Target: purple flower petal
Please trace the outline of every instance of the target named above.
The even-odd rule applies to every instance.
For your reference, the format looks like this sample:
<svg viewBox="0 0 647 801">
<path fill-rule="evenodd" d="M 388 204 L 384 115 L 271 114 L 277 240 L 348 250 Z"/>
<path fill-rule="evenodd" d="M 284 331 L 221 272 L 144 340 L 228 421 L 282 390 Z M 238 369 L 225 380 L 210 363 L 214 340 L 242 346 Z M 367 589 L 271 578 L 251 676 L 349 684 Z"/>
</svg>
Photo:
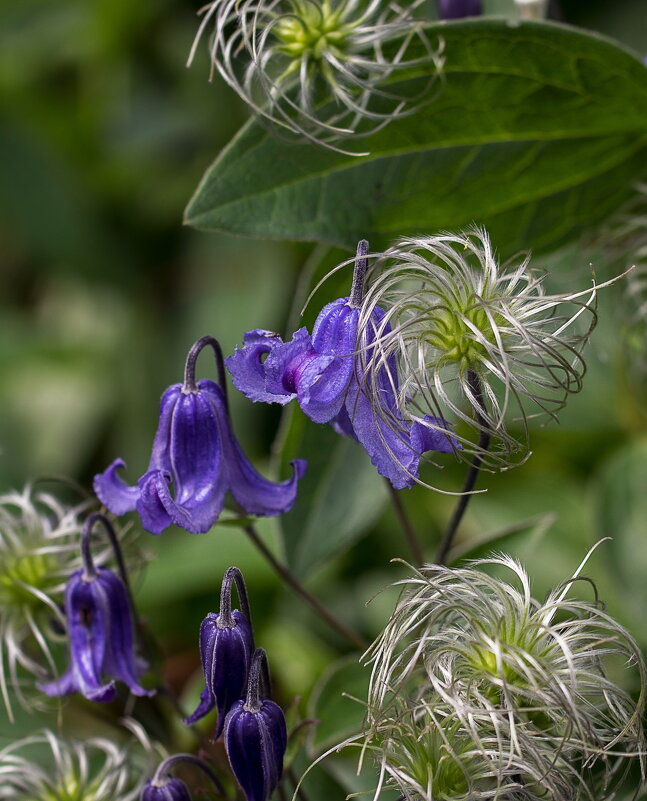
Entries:
<svg viewBox="0 0 647 801">
<path fill-rule="evenodd" d="M 438 11 L 440 19 L 457 19 L 472 16 L 480 16 L 482 9 L 482 5 L 481 0 L 437 0 L 438 4 Z"/>
<path fill-rule="evenodd" d="M 95 475 L 93 485 L 95 493 L 106 508 L 116 515 L 124 514 L 135 509 L 139 496 L 139 488 L 126 485 L 117 474 L 118 469 L 125 467 L 125 462 L 120 459 L 116 459 L 103 473 Z"/>
<path fill-rule="evenodd" d="M 137 660 L 135 653 L 130 606 L 126 590 L 120 579 L 112 572 L 103 568 L 98 568 L 98 574 L 93 584 L 94 594 L 102 596 L 101 605 L 108 610 L 110 622 L 110 633 L 103 668 L 104 672 L 127 685 L 133 694 L 139 696 L 155 696 L 155 690 L 148 691 L 139 684 L 138 677 L 145 668 L 145 663 L 141 660 Z"/>
<path fill-rule="evenodd" d="M 154 785 L 152 780 L 148 780 L 143 789 L 140 797 L 140 801 L 191 801 L 191 796 L 186 785 L 182 780 L 175 778 L 165 778 L 162 784 Z"/>
<path fill-rule="evenodd" d="M 254 402 L 260 401 L 269 403 L 276 402 L 284 404 L 296 396 L 282 389 L 275 384 L 271 390 L 266 387 L 266 361 L 270 359 L 275 347 L 284 345 L 279 335 L 272 332 L 260 329 L 255 329 L 244 334 L 244 343 L 242 348 L 237 348 L 232 356 L 225 359 L 225 363 L 231 375 L 235 387 Z M 263 356 L 268 356 L 264 362 Z"/>
<path fill-rule="evenodd" d="M 456 450 L 461 449 L 461 445 L 451 430 L 451 424 L 442 418 L 426 415 L 420 421 L 416 420 L 411 427 L 411 444 L 418 454 L 422 454 L 429 451 L 434 451 L 444 453 L 452 453 Z"/>
<path fill-rule="evenodd" d="M 244 701 L 240 700 L 231 709 L 226 719 L 224 737 L 228 757 L 232 770 L 248 801 L 268 801 L 281 776 L 287 739 L 285 720 L 281 709 L 272 701 L 264 699 L 258 712 L 246 711 Z"/>
</svg>

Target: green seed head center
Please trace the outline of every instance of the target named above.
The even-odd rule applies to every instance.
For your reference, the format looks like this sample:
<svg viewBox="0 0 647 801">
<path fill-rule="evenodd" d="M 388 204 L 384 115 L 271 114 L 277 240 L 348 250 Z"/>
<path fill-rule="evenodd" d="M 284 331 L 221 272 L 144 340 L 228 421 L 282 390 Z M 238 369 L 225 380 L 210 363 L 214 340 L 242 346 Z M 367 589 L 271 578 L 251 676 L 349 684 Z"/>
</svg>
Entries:
<svg viewBox="0 0 647 801">
<path fill-rule="evenodd" d="M 297 9 L 294 16 L 285 16 L 278 21 L 273 31 L 280 42 L 280 49 L 292 58 L 300 60 L 306 58 L 318 61 L 328 52 L 333 52 L 338 58 L 342 55 L 345 44 L 353 27 L 341 23 L 340 11 L 332 11 L 326 2 L 319 8 L 307 3 Z"/>
<path fill-rule="evenodd" d="M 505 322 L 500 314 L 488 314 L 482 306 L 465 304 L 465 306 L 447 307 L 433 312 L 433 324 L 426 337 L 427 341 L 441 353 L 444 361 L 457 363 L 466 368 L 478 366 L 488 354 L 488 346 L 498 344 L 494 329 Z"/>
<path fill-rule="evenodd" d="M 44 592 L 50 587 L 52 580 L 52 570 L 53 566 L 51 557 L 43 554 L 35 554 L 31 553 L 8 556 L 4 562 L 0 576 L 0 597 L 6 604 L 35 605 L 41 604 L 38 599 L 27 587 L 31 587 Z"/>
</svg>

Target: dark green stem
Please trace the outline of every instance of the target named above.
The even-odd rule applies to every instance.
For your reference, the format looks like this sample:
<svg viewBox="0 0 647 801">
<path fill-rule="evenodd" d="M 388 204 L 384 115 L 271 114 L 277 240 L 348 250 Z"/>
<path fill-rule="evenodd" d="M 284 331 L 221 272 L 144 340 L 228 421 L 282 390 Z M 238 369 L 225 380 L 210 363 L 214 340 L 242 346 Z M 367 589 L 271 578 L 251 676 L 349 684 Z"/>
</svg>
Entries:
<svg viewBox="0 0 647 801">
<path fill-rule="evenodd" d="M 194 393 L 198 391 L 195 376 L 195 371 L 197 359 L 201 352 L 207 345 L 213 349 L 218 373 L 218 383 L 222 391 L 225 408 L 228 412 L 228 404 L 226 382 L 226 375 L 223 356 L 221 347 L 219 343 L 214 337 L 207 335 L 196 341 L 190 349 L 185 363 L 183 391 L 189 393 Z"/>
<path fill-rule="evenodd" d="M 277 560 L 260 538 L 252 526 L 248 525 L 243 528 L 255 546 L 275 571 L 291 589 L 307 602 L 328 625 L 361 650 L 365 650 L 368 646 L 368 642 L 359 635 L 347 627 L 343 622 L 339 620 L 319 601 L 300 584 L 287 567 Z"/>
<path fill-rule="evenodd" d="M 394 489 L 390 481 L 385 479 L 395 513 L 413 556 L 417 566 L 424 564 L 424 554 L 423 549 L 405 509 L 398 491 Z"/>
<path fill-rule="evenodd" d="M 461 496 L 443 537 L 436 558 L 436 564 L 444 564 L 451 548 L 453 540 L 466 510 L 476 484 L 483 460 L 483 454 L 488 450 L 490 442 L 490 434 L 487 428 L 487 421 L 478 409 L 485 409 L 483 393 L 481 382 L 476 372 L 470 369 L 467 374 L 467 381 L 477 403 L 476 418 L 480 428 L 478 451 L 474 456 L 468 470 L 462 490 Z"/>
</svg>

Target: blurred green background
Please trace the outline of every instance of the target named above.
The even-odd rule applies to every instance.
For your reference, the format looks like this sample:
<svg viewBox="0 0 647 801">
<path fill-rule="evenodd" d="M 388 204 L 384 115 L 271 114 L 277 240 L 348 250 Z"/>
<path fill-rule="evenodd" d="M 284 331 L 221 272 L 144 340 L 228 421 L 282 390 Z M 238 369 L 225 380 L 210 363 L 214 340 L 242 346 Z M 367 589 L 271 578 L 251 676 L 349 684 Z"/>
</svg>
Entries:
<svg viewBox="0 0 647 801">
<path fill-rule="evenodd" d="M 196 30 L 195 4 L 173 0 L 133 3 L 128 0 L 1 0 L 0 5 L 0 231 L 2 283 L 0 322 L 0 491 L 19 486 L 36 475 L 68 475 L 89 488 L 92 476 L 119 455 L 127 461 L 130 481 L 145 470 L 162 390 L 181 378 L 184 354 L 192 341 L 209 332 L 217 337 L 228 354 L 249 328 L 261 327 L 286 332 L 301 269 L 311 255 L 311 245 L 246 240 L 182 227 L 182 211 L 208 164 L 247 118 L 246 109 L 218 79 L 209 84 L 206 55 L 188 71 L 183 66 Z M 647 570 L 647 444 L 643 398 L 632 393 L 622 371 L 613 290 L 600 296 L 600 323 L 588 351 L 590 366 L 583 393 L 572 399 L 559 424 L 532 431 L 532 459 L 512 472 L 482 478 L 488 493 L 473 499 L 461 536 L 464 544 L 509 527 L 524 529 L 496 543 L 528 559 L 537 595 L 567 576 L 599 536 L 615 537 L 592 560 L 589 569 L 610 609 L 646 646 Z M 179 692 L 199 690 L 197 632 L 202 617 L 216 608 L 220 577 L 231 563 L 242 568 L 248 583 L 259 643 L 269 652 L 280 702 L 308 695 L 319 676 L 349 649 L 286 590 L 236 527 L 218 526 L 208 535 L 190 535 L 176 529 L 142 538 L 152 560 L 136 591 L 141 610 L 167 654 L 166 675 Z M 345 620 L 371 638 L 383 626 L 395 597 L 389 592 L 364 605 L 380 588 L 402 575 L 404 568 L 388 560 L 409 556 L 381 485 L 369 479 L 371 526 L 356 525 L 358 541 L 309 573 L 301 563 L 309 587 Z M 563 0 L 563 20 L 611 35 L 647 54 L 647 5 L 644 0 Z M 233 396 L 233 423 L 242 443 L 259 468 L 268 471 L 269 452 L 280 417 L 279 411 Z M 452 509 L 452 499 L 417 488 L 401 494 L 431 554 Z M 574 247 L 542 262 L 586 283 L 587 257 Z M 299 535 L 308 512 L 302 499 L 286 521 L 294 565 L 299 566 Z M 317 250 L 313 280 L 349 254 Z M 310 446 L 326 456 L 338 444 L 333 432 L 321 427 Z M 305 315 L 308 323 L 324 301 L 343 293 L 343 278 L 322 291 Z M 447 463 L 442 485 L 457 489 L 462 481 L 462 468 Z M 273 521 L 259 525 L 270 544 L 284 552 Z M 8 738 L 34 723 L 28 719 L 1 733 Z M 505 10 L 510 3 L 492 2 L 489 11 Z"/>
</svg>

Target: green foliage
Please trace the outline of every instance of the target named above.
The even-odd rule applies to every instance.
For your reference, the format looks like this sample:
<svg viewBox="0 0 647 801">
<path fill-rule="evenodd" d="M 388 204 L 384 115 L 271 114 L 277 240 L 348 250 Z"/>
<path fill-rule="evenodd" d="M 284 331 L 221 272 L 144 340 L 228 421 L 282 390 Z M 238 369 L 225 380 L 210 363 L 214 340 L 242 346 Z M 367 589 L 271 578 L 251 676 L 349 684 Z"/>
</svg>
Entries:
<svg viewBox="0 0 647 801">
<path fill-rule="evenodd" d="M 505 254 L 528 248 L 536 250 L 553 248 L 604 218 L 626 199 L 636 175 L 643 171 L 647 149 L 647 70 L 632 54 L 607 39 L 553 24 L 526 24 L 513 28 L 503 21 L 485 20 L 428 27 L 429 38 L 440 37 L 445 41 L 445 70 L 433 97 L 415 113 L 396 121 L 361 142 L 371 156 L 361 158 L 282 141 L 257 122 L 247 123 L 207 172 L 186 212 L 186 222 L 196 227 L 263 237 L 321 241 L 350 248 L 363 236 L 376 246 L 395 236 L 463 228 L 473 223 L 487 226 L 497 247 Z M 421 79 L 414 71 L 401 78 Z"/>
</svg>

